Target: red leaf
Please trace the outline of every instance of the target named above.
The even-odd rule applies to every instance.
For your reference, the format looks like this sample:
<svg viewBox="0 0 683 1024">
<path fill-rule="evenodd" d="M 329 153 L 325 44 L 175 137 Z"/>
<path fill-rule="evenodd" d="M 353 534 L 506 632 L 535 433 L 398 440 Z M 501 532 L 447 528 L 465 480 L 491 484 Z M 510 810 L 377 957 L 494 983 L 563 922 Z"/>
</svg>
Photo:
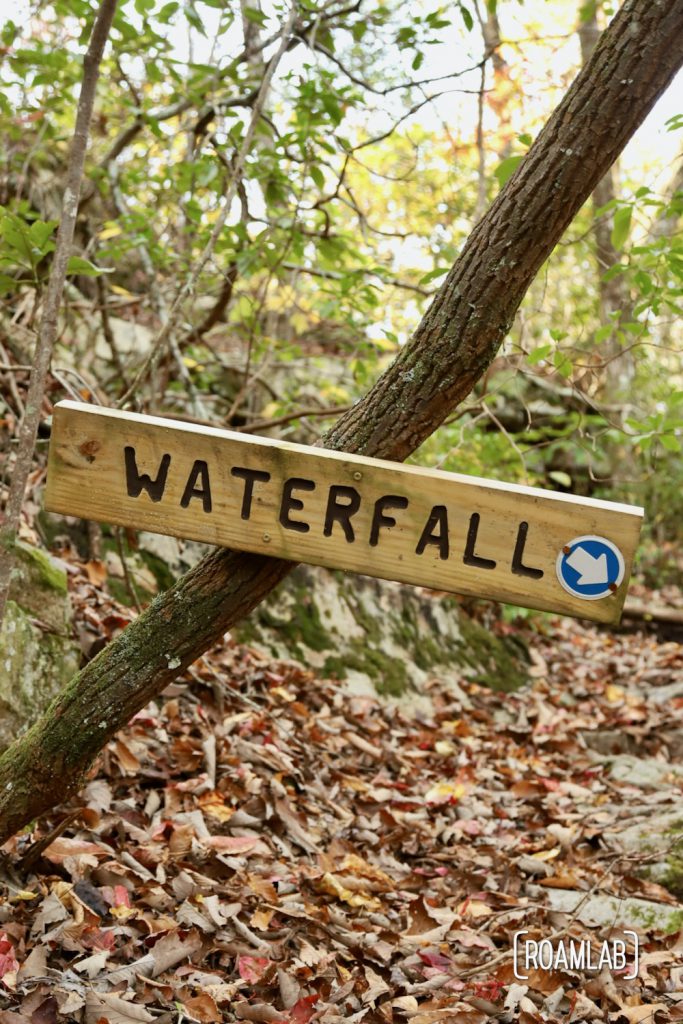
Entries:
<svg viewBox="0 0 683 1024">
<path fill-rule="evenodd" d="M 489 979 L 483 982 L 475 984 L 473 988 L 473 993 L 476 997 L 495 1002 L 498 998 L 502 990 L 503 985 L 495 979 Z"/>
<path fill-rule="evenodd" d="M 122 906 L 130 908 L 132 906 L 128 890 L 123 885 L 116 885 L 114 888 L 114 906 L 118 907 Z"/>
<path fill-rule="evenodd" d="M 0 978 L 2 978 L 7 974 L 17 972 L 20 966 L 16 958 L 13 946 L 4 932 L 0 932 Z"/>
<path fill-rule="evenodd" d="M 237 958 L 237 965 L 239 974 L 242 979 L 252 984 L 258 983 L 270 963 L 269 958 L 257 957 L 244 955 Z"/>
<path fill-rule="evenodd" d="M 289 1019 L 292 1024 L 307 1024 L 315 1012 L 315 1004 L 319 998 L 318 993 L 313 995 L 301 998 L 290 1010 Z"/>
<path fill-rule="evenodd" d="M 432 968 L 436 967 L 442 970 L 447 970 L 452 967 L 452 960 L 440 953 L 419 951 L 418 954 L 421 960 L 427 965 Z"/>
</svg>

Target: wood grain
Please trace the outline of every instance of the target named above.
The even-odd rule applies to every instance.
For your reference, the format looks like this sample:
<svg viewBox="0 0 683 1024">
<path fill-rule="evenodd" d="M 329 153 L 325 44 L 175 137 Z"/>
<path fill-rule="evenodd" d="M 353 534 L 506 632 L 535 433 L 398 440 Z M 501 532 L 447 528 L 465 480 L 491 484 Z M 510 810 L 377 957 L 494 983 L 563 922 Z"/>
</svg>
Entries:
<svg viewBox="0 0 683 1024">
<path fill-rule="evenodd" d="M 63 401 L 55 407 L 45 500 L 51 511 L 328 567 L 605 622 L 619 621 L 643 515 L 640 508 L 411 466 L 141 415 Z M 596 534 L 616 544 L 624 558 L 626 572 L 617 592 L 598 600 L 584 600 L 561 587 L 555 570 L 558 555 L 571 539 Z"/>
</svg>

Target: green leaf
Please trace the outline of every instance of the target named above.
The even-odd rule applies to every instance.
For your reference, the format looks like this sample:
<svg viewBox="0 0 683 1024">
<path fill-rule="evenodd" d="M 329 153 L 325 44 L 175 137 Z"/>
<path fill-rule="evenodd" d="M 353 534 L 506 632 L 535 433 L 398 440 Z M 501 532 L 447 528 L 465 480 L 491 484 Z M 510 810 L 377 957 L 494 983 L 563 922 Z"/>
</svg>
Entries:
<svg viewBox="0 0 683 1024">
<path fill-rule="evenodd" d="M 324 175 L 321 169 L 315 165 L 310 168 L 309 172 L 312 179 L 319 189 L 323 189 L 325 184 L 325 180 Z"/>
<path fill-rule="evenodd" d="M 42 251 L 46 243 L 51 236 L 58 223 L 58 220 L 46 221 L 35 221 L 31 226 L 29 230 L 29 236 L 33 244 Z"/>
<path fill-rule="evenodd" d="M 163 24 L 168 24 L 170 20 L 177 11 L 179 7 L 179 3 L 174 0 L 164 5 L 158 14 L 159 19 Z"/>
<path fill-rule="evenodd" d="M 443 267 L 434 269 L 423 276 L 418 282 L 420 286 L 425 285 L 447 273 L 450 268 L 448 267 Z"/>
<path fill-rule="evenodd" d="M 571 360 L 567 356 L 567 355 L 559 350 L 556 350 L 553 357 L 553 361 L 555 368 L 560 375 L 566 379 L 570 377 L 572 373 L 573 367 Z"/>
<path fill-rule="evenodd" d="M 510 179 L 520 163 L 523 159 L 523 155 L 517 155 L 506 158 L 502 161 L 495 170 L 494 173 L 502 189 L 506 182 Z"/>
<path fill-rule="evenodd" d="M 202 35 L 206 38 L 206 33 L 201 19 L 194 8 L 193 4 L 186 3 L 184 10 L 185 17 L 189 24 L 193 27 Z"/>
<path fill-rule="evenodd" d="M 632 206 L 622 206 L 615 211 L 613 226 L 611 236 L 611 241 L 614 249 L 618 251 L 622 249 L 629 233 L 632 216 Z"/>
<path fill-rule="evenodd" d="M 673 452 L 679 452 L 681 449 L 681 443 L 677 437 L 671 434 L 664 434 L 659 437 L 659 440 L 662 446 L 666 451 Z"/>
<path fill-rule="evenodd" d="M 531 365 L 536 365 L 548 356 L 552 348 L 551 343 L 546 343 L 532 350 L 527 356 L 527 362 Z"/>
<path fill-rule="evenodd" d="M 248 20 L 262 27 L 264 26 L 267 21 L 267 17 L 262 11 L 257 8 L 251 7 L 244 7 L 243 12 L 247 19 Z"/>
<path fill-rule="evenodd" d="M 474 24 L 474 20 L 471 13 L 468 8 L 463 5 L 464 4 L 459 4 L 461 15 L 464 23 L 468 31 L 472 31 Z"/>
<path fill-rule="evenodd" d="M 608 324 L 602 326 L 596 330 L 594 337 L 594 343 L 599 344 L 606 339 L 611 336 L 614 329 L 612 325 Z"/>
<path fill-rule="evenodd" d="M 610 268 L 602 277 L 603 282 L 608 282 L 626 271 L 627 267 L 621 263 L 617 263 Z"/>
<path fill-rule="evenodd" d="M 328 93 L 324 93 L 321 98 L 323 106 L 335 126 L 339 124 L 344 116 L 334 96 Z"/>
<path fill-rule="evenodd" d="M 76 274 L 86 276 L 95 277 L 107 273 L 113 273 L 115 268 L 100 268 L 88 260 L 81 257 L 73 256 L 69 258 L 67 269 L 67 275 L 72 275 Z"/>
<path fill-rule="evenodd" d="M 572 487 L 572 478 L 568 473 L 558 470 L 550 471 L 548 475 L 551 480 L 563 487 L 570 488 Z"/>
</svg>

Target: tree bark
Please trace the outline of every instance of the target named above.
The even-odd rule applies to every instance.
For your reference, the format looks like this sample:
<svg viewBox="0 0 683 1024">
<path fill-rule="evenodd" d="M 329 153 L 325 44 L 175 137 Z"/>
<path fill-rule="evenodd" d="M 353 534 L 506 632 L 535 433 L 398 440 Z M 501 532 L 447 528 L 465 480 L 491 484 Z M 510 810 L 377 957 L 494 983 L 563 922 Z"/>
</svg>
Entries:
<svg viewBox="0 0 683 1024">
<path fill-rule="evenodd" d="M 592 55 L 517 170 L 472 234 L 411 340 L 369 392 L 319 442 L 330 448 L 401 461 L 421 444 L 469 392 L 494 357 L 531 282 L 568 225 L 683 62 L 683 0 L 626 0 Z M 249 613 L 292 568 L 291 563 L 217 549 L 181 579 L 76 676 L 38 722 L 0 758 L 0 842 L 76 789 L 99 750 L 131 717 L 235 623 Z"/>
</svg>

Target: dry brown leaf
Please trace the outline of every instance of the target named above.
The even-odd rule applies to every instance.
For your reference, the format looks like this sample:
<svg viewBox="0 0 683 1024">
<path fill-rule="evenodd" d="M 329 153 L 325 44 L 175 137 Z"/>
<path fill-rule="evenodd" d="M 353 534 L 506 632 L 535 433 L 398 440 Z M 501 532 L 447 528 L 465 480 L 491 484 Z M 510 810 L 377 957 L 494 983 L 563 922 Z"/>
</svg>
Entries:
<svg viewBox="0 0 683 1024">
<path fill-rule="evenodd" d="M 85 1002 L 85 1024 L 98 1024 L 104 1019 L 110 1024 L 137 1024 L 154 1021 L 155 1017 L 141 1005 L 127 1001 L 112 993 L 100 993 L 91 989 L 87 992 Z"/>
<path fill-rule="evenodd" d="M 610 1014 L 610 1020 L 617 1021 L 621 1018 L 625 1018 L 631 1024 L 656 1024 L 656 1014 L 660 1012 L 667 1014 L 670 1008 L 667 1003 L 657 1002 L 659 1003 L 641 1004 L 633 1006 L 622 1006 L 621 1009 Z"/>
<path fill-rule="evenodd" d="M 112 851 L 92 842 L 61 836 L 54 840 L 43 852 L 43 856 L 54 863 L 61 864 L 67 857 L 74 858 L 88 858 L 86 862 L 96 867 L 98 857 L 111 856 Z"/>
<path fill-rule="evenodd" d="M 249 1004 L 245 1002 L 237 1002 L 233 1004 L 232 1009 L 238 1019 L 260 1022 L 258 1024 L 287 1024 L 286 1018 L 281 1013 L 270 1006 L 263 1003 Z"/>
<path fill-rule="evenodd" d="M 182 1004 L 186 1012 L 191 1018 L 204 1024 L 211 1024 L 222 1021 L 223 1017 L 214 1000 L 208 993 L 203 992 L 198 995 L 184 999 Z"/>
<path fill-rule="evenodd" d="M 326 872 L 319 881 L 319 886 L 322 890 L 353 907 L 364 907 L 368 909 L 377 910 L 381 909 L 381 902 L 374 897 L 365 894 L 361 892 L 353 892 L 345 886 L 341 880 L 331 873 Z"/>
</svg>

